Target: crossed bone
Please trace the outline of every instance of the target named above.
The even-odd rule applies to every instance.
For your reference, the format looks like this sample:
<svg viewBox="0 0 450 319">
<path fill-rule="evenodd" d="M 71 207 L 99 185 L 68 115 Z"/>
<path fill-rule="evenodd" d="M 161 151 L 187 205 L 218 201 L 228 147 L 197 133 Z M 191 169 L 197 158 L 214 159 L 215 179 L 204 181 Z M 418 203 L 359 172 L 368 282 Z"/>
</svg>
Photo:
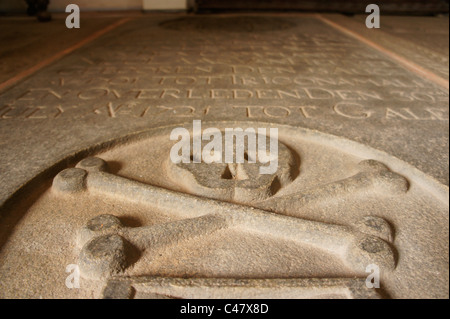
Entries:
<svg viewBox="0 0 450 319">
<path fill-rule="evenodd" d="M 183 278 L 142 276 L 134 277 L 118 276 L 109 279 L 102 293 L 104 299 L 128 299 L 136 297 L 136 293 L 140 294 L 139 298 L 153 298 L 162 296 L 166 298 L 187 299 L 191 298 L 202 299 L 241 299 L 256 298 L 260 299 L 287 298 L 291 299 L 306 298 L 318 299 L 323 298 L 344 297 L 356 299 L 379 299 L 384 297 L 378 289 L 366 289 L 366 278 L 314 278 L 262 279 L 209 278 Z"/>
<path fill-rule="evenodd" d="M 388 167 L 382 163 L 375 160 L 364 160 L 358 163 L 359 172 L 350 177 L 306 190 L 302 192 L 274 198 L 259 204 L 259 208 L 273 210 L 279 213 L 289 214 L 288 209 L 291 202 L 295 201 L 297 207 L 305 206 L 311 203 L 323 202 L 337 198 L 341 198 L 347 195 L 352 195 L 365 192 L 370 193 L 381 194 L 385 196 L 394 196 L 403 194 L 407 192 L 409 188 L 409 183 L 404 177 L 394 172 L 390 171 Z"/>
<path fill-rule="evenodd" d="M 140 250 L 162 247 L 231 227 L 312 246 L 329 252 L 340 257 L 349 268 L 361 272 L 370 264 L 375 264 L 386 270 L 395 269 L 395 258 L 393 250 L 387 241 L 392 240 L 392 232 L 388 223 L 383 219 L 375 217 L 365 217 L 352 227 L 318 222 L 276 214 L 261 209 L 184 194 L 142 183 L 108 173 L 106 162 L 99 158 L 91 157 L 81 161 L 76 168 L 65 169 L 55 177 L 52 186 L 55 191 L 66 194 L 72 194 L 87 190 L 90 192 L 135 202 L 148 204 L 169 211 L 177 213 L 183 220 L 151 226 L 130 228 L 123 226 L 117 217 L 110 215 L 101 215 L 94 218 L 79 232 L 78 244 L 83 247 L 80 256 L 80 269 L 84 277 L 95 278 L 106 278 L 123 271 L 128 265 L 133 245 Z M 360 180 L 367 186 L 367 179 L 360 176 L 351 180 L 352 185 Z"/>
</svg>

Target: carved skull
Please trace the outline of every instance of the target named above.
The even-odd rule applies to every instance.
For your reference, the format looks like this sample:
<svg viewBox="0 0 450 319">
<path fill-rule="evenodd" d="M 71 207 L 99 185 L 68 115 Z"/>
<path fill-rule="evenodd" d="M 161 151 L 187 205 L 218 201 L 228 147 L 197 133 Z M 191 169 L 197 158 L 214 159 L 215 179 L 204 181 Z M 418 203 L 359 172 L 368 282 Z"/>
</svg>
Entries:
<svg viewBox="0 0 450 319">
<path fill-rule="evenodd" d="M 298 156 L 283 143 L 276 141 L 278 144 L 278 167 L 275 173 L 271 174 L 260 174 L 260 167 L 270 165 L 267 163 L 263 164 L 258 159 L 258 152 L 252 152 L 248 150 L 248 145 L 244 145 L 244 163 L 225 163 L 225 149 L 222 153 L 222 159 L 221 163 L 212 163 L 208 164 L 201 160 L 201 154 L 197 153 L 191 152 L 191 159 L 190 163 L 182 163 L 174 164 L 169 159 L 169 164 L 171 176 L 178 183 L 187 191 L 200 196 L 238 203 L 250 203 L 262 201 L 272 196 L 280 189 L 292 181 L 298 173 Z M 236 158 L 236 145 L 233 146 L 233 158 Z M 267 154 L 269 154 L 269 139 L 267 136 Z M 202 149 L 207 142 L 202 141 Z M 222 145 L 226 145 L 223 139 L 222 141 Z M 201 163 L 194 163 L 195 160 Z"/>
</svg>

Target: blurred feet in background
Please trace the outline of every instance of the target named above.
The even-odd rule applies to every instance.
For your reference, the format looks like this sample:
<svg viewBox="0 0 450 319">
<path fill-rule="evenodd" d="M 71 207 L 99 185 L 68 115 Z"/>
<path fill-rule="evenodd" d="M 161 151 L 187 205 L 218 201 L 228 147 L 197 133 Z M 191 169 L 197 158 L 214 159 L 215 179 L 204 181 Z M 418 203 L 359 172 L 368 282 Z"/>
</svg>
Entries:
<svg viewBox="0 0 450 319">
<path fill-rule="evenodd" d="M 27 14 L 31 16 L 37 16 L 38 21 L 42 22 L 46 22 L 51 20 L 51 15 L 48 11 L 47 13 L 47 9 L 49 2 L 49 0 L 25 0 L 28 6 L 27 10 Z"/>
</svg>

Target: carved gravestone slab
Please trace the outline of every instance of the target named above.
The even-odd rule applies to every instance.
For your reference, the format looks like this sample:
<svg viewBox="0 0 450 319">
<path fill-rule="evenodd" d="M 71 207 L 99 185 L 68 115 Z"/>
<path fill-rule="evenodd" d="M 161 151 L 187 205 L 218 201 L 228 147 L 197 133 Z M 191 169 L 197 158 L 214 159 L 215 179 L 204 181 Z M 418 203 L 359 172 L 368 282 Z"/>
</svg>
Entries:
<svg viewBox="0 0 450 319">
<path fill-rule="evenodd" d="M 340 32 L 316 17 L 305 15 L 247 17 L 238 15 L 201 18 L 155 16 L 133 19 L 95 42 L 39 72 L 0 96 L 1 174 L 4 185 L 1 190 L 0 257 L 0 297 L 137 298 L 282 298 L 381 298 L 448 297 L 448 150 L 448 89 L 419 76 L 369 46 Z M 192 132 L 193 120 L 202 120 L 202 128 L 279 129 L 279 161 L 276 173 L 262 176 L 248 149 L 243 164 L 172 163 L 170 157 L 172 129 L 183 127 Z M 76 265 L 80 272 L 80 288 L 67 288 L 67 266 Z M 381 288 L 366 288 L 367 269 L 379 268 Z"/>
</svg>

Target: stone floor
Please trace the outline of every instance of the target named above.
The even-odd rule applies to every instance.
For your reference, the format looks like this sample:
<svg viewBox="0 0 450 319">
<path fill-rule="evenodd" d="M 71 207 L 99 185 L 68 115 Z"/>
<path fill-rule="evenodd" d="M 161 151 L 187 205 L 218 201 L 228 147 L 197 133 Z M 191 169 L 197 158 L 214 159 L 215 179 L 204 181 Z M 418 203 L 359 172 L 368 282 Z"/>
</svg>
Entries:
<svg viewBox="0 0 450 319">
<path fill-rule="evenodd" d="M 168 297 L 205 298 L 240 297 L 448 298 L 449 269 L 448 264 L 448 116 L 448 23 L 448 17 L 382 17 L 381 29 L 366 29 L 363 16 L 294 13 L 201 15 L 144 13 L 83 14 L 80 29 L 65 29 L 64 15 L 56 15 L 50 23 L 41 24 L 28 17 L 0 17 L 0 66 L 0 296 L 4 298 L 94 298 L 107 297 L 164 298 Z M 168 156 L 174 143 L 169 137 L 172 129 L 182 126 L 193 132 L 193 120 L 202 120 L 202 128 L 277 128 L 280 142 L 278 172 L 261 178 L 248 158 L 240 173 L 223 165 L 173 164 Z M 365 288 L 366 268 L 373 263 L 381 269 L 381 289 Z M 68 288 L 66 266 L 77 265 L 81 272 L 80 289 Z"/>
</svg>

